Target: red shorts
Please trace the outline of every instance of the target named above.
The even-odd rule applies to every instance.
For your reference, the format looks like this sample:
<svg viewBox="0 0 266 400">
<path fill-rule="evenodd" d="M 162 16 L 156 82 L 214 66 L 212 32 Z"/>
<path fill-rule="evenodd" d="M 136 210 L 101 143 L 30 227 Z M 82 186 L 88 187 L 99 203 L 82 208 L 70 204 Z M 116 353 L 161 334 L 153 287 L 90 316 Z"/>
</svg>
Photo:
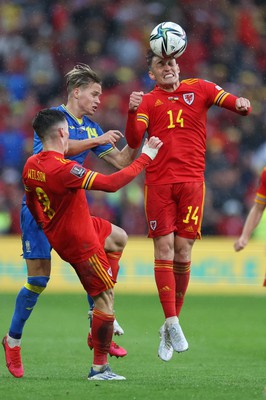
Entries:
<svg viewBox="0 0 266 400">
<path fill-rule="evenodd" d="M 112 225 L 110 222 L 99 217 L 92 216 L 93 224 L 96 232 L 98 236 L 100 242 L 103 247 L 104 247 L 105 241 L 107 237 L 111 234 L 112 229 Z"/>
<path fill-rule="evenodd" d="M 76 264 L 72 264 L 72 266 L 75 270 L 85 290 L 90 296 L 94 297 L 105 291 L 114 287 L 115 283 L 112 277 L 112 271 L 108 261 L 103 247 L 102 247 L 86 261 Z"/>
<path fill-rule="evenodd" d="M 201 232 L 200 234 L 203 210 L 205 191 L 205 182 L 185 182 L 181 183 L 145 186 L 145 209 L 149 232 L 147 236 L 152 238 L 166 235 L 173 232 L 177 235 L 185 238 L 192 239 L 201 238 Z"/>
</svg>

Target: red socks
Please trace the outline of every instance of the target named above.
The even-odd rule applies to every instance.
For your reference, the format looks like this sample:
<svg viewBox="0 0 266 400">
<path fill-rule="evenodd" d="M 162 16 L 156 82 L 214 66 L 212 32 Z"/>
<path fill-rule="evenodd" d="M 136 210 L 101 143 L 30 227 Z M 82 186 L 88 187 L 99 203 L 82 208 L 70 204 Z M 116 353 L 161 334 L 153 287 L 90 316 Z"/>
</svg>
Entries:
<svg viewBox="0 0 266 400">
<path fill-rule="evenodd" d="M 113 323 L 115 318 L 114 315 L 107 314 L 98 310 L 98 309 L 94 308 L 93 312 L 92 325 L 91 331 L 93 339 L 94 351 L 93 364 L 98 365 L 104 365 L 108 363 L 107 358 L 111 343 L 113 334 Z"/>
<path fill-rule="evenodd" d="M 190 268 L 191 262 L 174 262 L 173 271 L 174 272 L 175 284 L 176 300 L 175 298 L 176 310 L 176 315 L 179 316 L 182 306 L 183 306 L 185 294 L 189 283 L 190 275 Z"/>
<path fill-rule="evenodd" d="M 155 268 L 154 266 L 155 279 L 160 300 L 164 312 L 165 318 L 171 317 L 176 315 L 175 302 L 175 280 L 173 272 L 173 262 L 166 260 L 155 260 Z"/>
<path fill-rule="evenodd" d="M 106 253 L 107 258 L 112 270 L 113 278 L 114 282 L 115 280 L 116 282 L 119 269 L 119 264 L 118 264 L 122 255 L 122 252 L 110 252 Z"/>
<path fill-rule="evenodd" d="M 179 316 L 182 306 L 183 306 L 185 294 L 187 289 L 190 277 L 190 268 L 191 262 L 174 262 L 166 260 L 155 260 L 155 268 L 154 266 L 155 279 L 160 300 L 164 313 L 166 319 L 173 316 Z"/>
</svg>

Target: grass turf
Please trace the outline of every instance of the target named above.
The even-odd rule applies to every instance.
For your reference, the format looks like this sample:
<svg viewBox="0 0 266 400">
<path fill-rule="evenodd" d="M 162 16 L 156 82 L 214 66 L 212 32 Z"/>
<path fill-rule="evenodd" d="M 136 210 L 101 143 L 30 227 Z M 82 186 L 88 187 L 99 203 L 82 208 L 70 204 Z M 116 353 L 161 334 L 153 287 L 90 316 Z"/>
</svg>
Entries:
<svg viewBox="0 0 266 400">
<path fill-rule="evenodd" d="M 4 351 L 0 352 L 0 400 L 13 400 L 86 399 L 101 400 L 105 398 L 117 400 L 170 400 L 174 399 L 183 400 L 253 400 L 266 399 L 265 296 L 239 296 L 187 295 L 181 318 L 182 327 L 190 345 L 190 350 L 182 354 L 175 353 L 171 361 L 166 363 L 157 358 L 158 338 L 158 331 L 163 318 L 157 295 L 116 295 L 116 312 L 118 320 L 125 329 L 125 335 L 114 340 L 128 350 L 128 355 L 122 359 L 110 358 L 110 365 L 115 372 L 126 376 L 127 380 L 118 382 L 88 382 L 87 377 L 93 354 L 86 345 L 86 340 L 88 328 L 86 295 L 80 294 L 49 294 L 48 290 L 40 298 L 38 304 L 24 330 L 22 353 L 25 371 L 25 377 L 17 379 L 10 375 L 5 366 Z M 2 337 L 7 332 L 13 310 L 15 294 L 0 294 L 0 323 Z"/>
</svg>

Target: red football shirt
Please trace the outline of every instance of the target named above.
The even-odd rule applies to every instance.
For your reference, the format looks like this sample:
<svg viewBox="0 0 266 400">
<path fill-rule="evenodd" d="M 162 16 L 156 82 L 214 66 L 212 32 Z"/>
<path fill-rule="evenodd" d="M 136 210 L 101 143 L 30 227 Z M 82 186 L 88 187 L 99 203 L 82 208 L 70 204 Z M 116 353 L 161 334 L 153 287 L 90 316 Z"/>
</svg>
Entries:
<svg viewBox="0 0 266 400">
<path fill-rule="evenodd" d="M 164 184 L 193 181 L 202 181 L 204 177 L 206 144 L 206 121 L 208 109 L 213 105 L 221 106 L 236 112 L 235 107 L 236 96 L 228 93 L 214 83 L 199 79 L 189 79 L 181 82 L 179 87 L 174 92 L 168 92 L 156 86 L 151 92 L 144 95 L 137 112 L 129 112 L 125 134 L 130 147 L 135 148 L 139 147 L 146 130 L 149 136 L 157 136 L 163 141 L 163 145 L 157 157 L 146 170 L 146 184 Z"/>
<path fill-rule="evenodd" d="M 43 229 L 51 245 L 63 259 L 70 263 L 78 263 L 86 260 L 100 248 L 99 240 L 94 228 L 84 189 L 91 189 L 109 191 L 115 191 L 129 182 L 147 166 L 152 160 L 144 153 L 129 166 L 110 175 L 103 175 L 85 168 L 73 161 L 64 159 L 62 154 L 52 151 L 46 152 L 42 151 L 28 159 L 24 167 L 22 176 L 26 192 L 26 198 L 27 204 L 33 216 Z"/>
<path fill-rule="evenodd" d="M 255 202 L 261 204 L 266 204 L 266 168 L 264 168 L 261 174 L 260 178 L 260 182 L 256 193 Z"/>
</svg>

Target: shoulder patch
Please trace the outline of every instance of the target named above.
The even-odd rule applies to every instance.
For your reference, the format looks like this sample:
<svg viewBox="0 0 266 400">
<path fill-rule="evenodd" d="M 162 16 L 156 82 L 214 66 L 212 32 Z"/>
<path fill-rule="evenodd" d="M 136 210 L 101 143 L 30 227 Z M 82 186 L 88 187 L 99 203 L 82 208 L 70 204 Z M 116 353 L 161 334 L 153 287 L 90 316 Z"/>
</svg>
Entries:
<svg viewBox="0 0 266 400">
<path fill-rule="evenodd" d="M 75 165 L 74 165 L 70 171 L 70 173 L 80 178 L 81 178 L 85 175 L 86 171 L 87 170 L 83 167 L 77 164 Z"/>
<path fill-rule="evenodd" d="M 199 80 L 198 78 L 188 78 L 190 79 L 185 79 L 180 82 L 188 85 L 192 85 L 200 81 Z"/>
</svg>

